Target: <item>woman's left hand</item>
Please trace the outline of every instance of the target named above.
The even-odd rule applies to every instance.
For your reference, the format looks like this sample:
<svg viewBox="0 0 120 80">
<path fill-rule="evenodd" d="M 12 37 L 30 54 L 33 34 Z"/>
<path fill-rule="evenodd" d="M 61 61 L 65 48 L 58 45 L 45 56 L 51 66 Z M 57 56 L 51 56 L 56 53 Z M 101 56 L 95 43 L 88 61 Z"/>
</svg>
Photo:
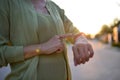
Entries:
<svg viewBox="0 0 120 80">
<path fill-rule="evenodd" d="M 80 36 L 80 37 L 76 39 L 75 43 L 72 48 L 74 57 L 74 65 L 76 66 L 82 64 L 80 63 L 84 64 L 84 63 L 89 61 L 89 59 L 93 57 L 94 53 L 93 49 L 91 45 L 88 41 L 84 36 Z"/>
</svg>

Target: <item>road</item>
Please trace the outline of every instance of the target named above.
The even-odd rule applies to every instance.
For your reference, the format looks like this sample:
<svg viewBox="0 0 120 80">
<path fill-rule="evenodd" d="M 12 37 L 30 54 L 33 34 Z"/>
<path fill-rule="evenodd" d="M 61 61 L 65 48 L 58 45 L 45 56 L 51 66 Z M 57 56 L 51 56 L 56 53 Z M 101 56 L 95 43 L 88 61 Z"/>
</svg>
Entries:
<svg viewBox="0 0 120 80">
<path fill-rule="evenodd" d="M 73 64 L 73 56 L 70 54 L 72 54 L 70 50 L 69 51 L 70 55 L 69 53 L 69 59 L 70 65 L 72 72 L 72 79 L 75 80 L 120 80 L 120 48 L 111 47 L 110 45 L 106 45 L 101 43 L 97 41 L 92 41 L 92 43 L 91 43 L 94 49 L 95 53 L 93 58 L 91 59 L 90 60 L 90 61 L 85 64 L 83 64 L 79 66 L 75 67 Z M 69 48 L 71 48 L 70 46 Z"/>
<path fill-rule="evenodd" d="M 68 46 L 68 53 L 70 54 L 68 54 L 70 66 L 72 74 L 72 79 L 75 80 L 120 80 L 120 48 L 112 47 L 108 44 L 109 45 L 106 45 L 94 40 L 95 41 L 90 41 L 94 49 L 95 53 L 94 57 L 91 59 L 90 60 L 90 61 L 85 64 L 82 64 L 76 67 L 74 66 L 73 61 L 73 57 L 71 49 L 71 46 Z M 3 67 L 5 68 L 1 68 L 0 71 L 0 80 L 4 80 L 4 77 L 10 72 L 10 68 L 8 67 Z"/>
</svg>

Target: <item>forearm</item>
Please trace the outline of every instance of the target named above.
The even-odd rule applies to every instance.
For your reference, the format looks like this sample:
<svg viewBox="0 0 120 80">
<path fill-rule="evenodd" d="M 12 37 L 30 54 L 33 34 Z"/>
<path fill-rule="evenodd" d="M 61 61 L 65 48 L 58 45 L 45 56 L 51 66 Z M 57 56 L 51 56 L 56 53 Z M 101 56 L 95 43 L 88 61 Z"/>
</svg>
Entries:
<svg viewBox="0 0 120 80">
<path fill-rule="evenodd" d="M 24 59 L 26 59 L 36 56 L 40 54 L 42 54 L 41 48 L 41 44 L 37 45 L 32 45 L 24 47 Z"/>
</svg>

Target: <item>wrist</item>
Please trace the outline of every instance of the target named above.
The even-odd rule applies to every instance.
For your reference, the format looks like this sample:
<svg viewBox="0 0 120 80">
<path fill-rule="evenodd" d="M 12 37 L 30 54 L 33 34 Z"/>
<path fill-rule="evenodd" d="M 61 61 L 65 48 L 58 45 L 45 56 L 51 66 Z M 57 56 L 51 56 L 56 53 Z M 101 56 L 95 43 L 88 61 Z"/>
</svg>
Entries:
<svg viewBox="0 0 120 80">
<path fill-rule="evenodd" d="M 38 49 L 38 45 L 31 45 L 29 46 L 25 46 L 24 49 L 24 58 L 26 59 L 39 55 L 40 53 Z"/>
<path fill-rule="evenodd" d="M 36 54 L 40 54 L 41 51 L 40 48 L 36 48 L 35 51 Z"/>
<path fill-rule="evenodd" d="M 84 36 L 86 35 L 82 32 L 79 33 L 74 36 L 74 40 L 76 41 L 79 37 Z"/>
<path fill-rule="evenodd" d="M 38 44 L 40 45 L 36 45 L 35 49 L 35 53 L 38 54 L 38 55 L 43 53 L 42 48 L 42 44 Z"/>
<path fill-rule="evenodd" d="M 75 39 L 75 44 L 80 43 L 88 43 L 88 41 L 86 37 L 82 35 L 80 36 Z"/>
</svg>

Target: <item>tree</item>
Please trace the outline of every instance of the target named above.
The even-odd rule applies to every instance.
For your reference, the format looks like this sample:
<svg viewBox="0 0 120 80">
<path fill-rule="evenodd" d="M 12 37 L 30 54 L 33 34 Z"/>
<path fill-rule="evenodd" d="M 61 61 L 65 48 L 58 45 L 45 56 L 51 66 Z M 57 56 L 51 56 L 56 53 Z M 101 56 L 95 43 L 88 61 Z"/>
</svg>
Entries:
<svg viewBox="0 0 120 80">
<path fill-rule="evenodd" d="M 104 35 L 102 34 L 112 33 L 112 29 L 107 25 L 103 25 L 99 33 L 99 34 Z"/>
</svg>

